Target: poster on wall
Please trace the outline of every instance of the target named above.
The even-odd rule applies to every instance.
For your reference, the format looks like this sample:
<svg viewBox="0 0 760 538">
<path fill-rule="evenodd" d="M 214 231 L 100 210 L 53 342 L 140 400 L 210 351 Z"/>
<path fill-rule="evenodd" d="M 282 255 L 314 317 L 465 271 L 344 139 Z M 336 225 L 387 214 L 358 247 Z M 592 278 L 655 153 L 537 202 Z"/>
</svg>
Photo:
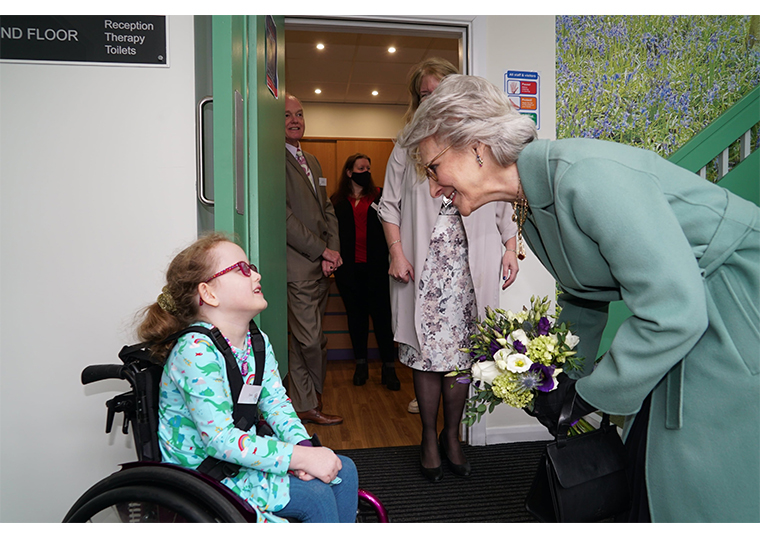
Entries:
<svg viewBox="0 0 760 538">
<path fill-rule="evenodd" d="M 540 77 L 538 72 L 528 71 L 516 71 L 508 70 L 504 76 L 504 90 L 507 94 L 511 103 L 521 114 L 529 116 L 536 124 L 538 130 L 540 127 Z"/>
<path fill-rule="evenodd" d="M 167 16 L 141 16 L 135 15 L 121 16 L 63 16 L 53 15 L 7 16 L 0 16 L 0 61 L 22 63 L 57 63 L 79 65 L 99 64 L 138 67 L 169 67 Z"/>
<path fill-rule="evenodd" d="M 267 15 L 266 20 L 265 55 L 266 61 L 266 80 L 267 86 L 272 94 L 277 99 L 279 90 L 278 86 L 277 65 L 277 42 L 276 25 L 272 16 Z"/>
</svg>

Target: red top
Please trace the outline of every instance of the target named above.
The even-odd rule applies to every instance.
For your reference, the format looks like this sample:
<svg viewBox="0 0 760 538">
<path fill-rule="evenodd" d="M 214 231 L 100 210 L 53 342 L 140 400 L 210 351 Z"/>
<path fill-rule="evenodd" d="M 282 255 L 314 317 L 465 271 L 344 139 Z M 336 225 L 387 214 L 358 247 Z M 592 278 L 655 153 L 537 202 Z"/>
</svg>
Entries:
<svg viewBox="0 0 760 538">
<path fill-rule="evenodd" d="M 356 198 L 348 197 L 352 206 L 355 226 L 355 263 L 367 263 L 367 220 L 368 210 L 372 202 L 372 196 L 363 196 L 356 204 Z"/>
</svg>

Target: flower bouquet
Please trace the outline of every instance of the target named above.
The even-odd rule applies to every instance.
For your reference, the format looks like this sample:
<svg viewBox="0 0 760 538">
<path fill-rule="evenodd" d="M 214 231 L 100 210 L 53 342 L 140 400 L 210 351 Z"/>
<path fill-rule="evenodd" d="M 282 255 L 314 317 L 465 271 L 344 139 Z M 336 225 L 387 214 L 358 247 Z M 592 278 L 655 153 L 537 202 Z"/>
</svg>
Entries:
<svg viewBox="0 0 760 538">
<path fill-rule="evenodd" d="M 472 346 L 464 349 L 473 358 L 470 370 L 452 372 L 459 382 L 466 382 L 471 378 L 476 393 L 468 400 L 463 422 L 468 425 L 475 423 L 487 412 L 491 412 L 496 405 L 503 402 L 512 407 L 532 409 L 534 398 L 538 392 L 549 392 L 557 389 L 559 372 L 581 369 L 583 359 L 577 356 L 574 350 L 580 339 L 569 330 L 565 323 L 555 325 L 556 316 L 548 315 L 550 301 L 546 296 L 542 299 L 533 296 L 531 300 L 531 307 L 517 313 L 496 309 L 486 308 L 486 318 L 478 322 L 475 334 L 471 335 Z M 578 424 L 581 429 L 586 430 L 585 424 Z"/>
</svg>

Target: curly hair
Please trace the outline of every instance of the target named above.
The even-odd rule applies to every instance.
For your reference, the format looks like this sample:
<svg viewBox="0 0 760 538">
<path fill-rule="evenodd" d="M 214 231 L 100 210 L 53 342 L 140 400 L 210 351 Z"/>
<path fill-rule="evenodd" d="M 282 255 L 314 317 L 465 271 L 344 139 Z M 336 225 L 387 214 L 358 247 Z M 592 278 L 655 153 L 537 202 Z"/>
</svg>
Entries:
<svg viewBox="0 0 760 538">
<path fill-rule="evenodd" d="M 156 301 L 141 311 L 142 321 L 137 328 L 137 335 L 140 341 L 156 344 L 161 342 L 170 335 L 197 321 L 199 308 L 198 285 L 206 280 L 212 275 L 214 262 L 212 251 L 217 244 L 224 242 L 235 242 L 224 233 L 213 232 L 202 236 L 191 245 L 177 254 L 168 267 L 166 275 L 166 285 Z M 162 363 L 175 342 L 151 346 L 155 358 Z"/>
</svg>

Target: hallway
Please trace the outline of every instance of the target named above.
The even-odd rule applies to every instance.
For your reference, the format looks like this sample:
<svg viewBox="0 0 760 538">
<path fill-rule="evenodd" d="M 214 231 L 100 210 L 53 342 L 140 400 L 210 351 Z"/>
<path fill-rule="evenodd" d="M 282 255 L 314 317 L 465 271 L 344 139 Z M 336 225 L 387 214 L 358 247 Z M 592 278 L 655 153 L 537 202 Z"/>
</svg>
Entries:
<svg viewBox="0 0 760 538">
<path fill-rule="evenodd" d="M 420 441 L 421 429 L 419 415 L 407 412 L 407 406 L 414 397 L 411 369 L 397 362 L 396 370 L 401 383 L 401 391 L 390 391 L 380 384 L 381 364 L 380 359 L 369 360 L 370 378 L 364 386 L 354 386 L 352 380 L 354 369 L 354 360 L 329 360 L 326 386 L 324 397 L 324 412 L 344 416 L 344 423 L 336 426 L 306 425 L 310 434 L 317 433 L 321 441 L 324 445 L 336 450 L 417 445 Z M 442 409 L 439 413 L 438 426 L 443 427 Z"/>
</svg>

